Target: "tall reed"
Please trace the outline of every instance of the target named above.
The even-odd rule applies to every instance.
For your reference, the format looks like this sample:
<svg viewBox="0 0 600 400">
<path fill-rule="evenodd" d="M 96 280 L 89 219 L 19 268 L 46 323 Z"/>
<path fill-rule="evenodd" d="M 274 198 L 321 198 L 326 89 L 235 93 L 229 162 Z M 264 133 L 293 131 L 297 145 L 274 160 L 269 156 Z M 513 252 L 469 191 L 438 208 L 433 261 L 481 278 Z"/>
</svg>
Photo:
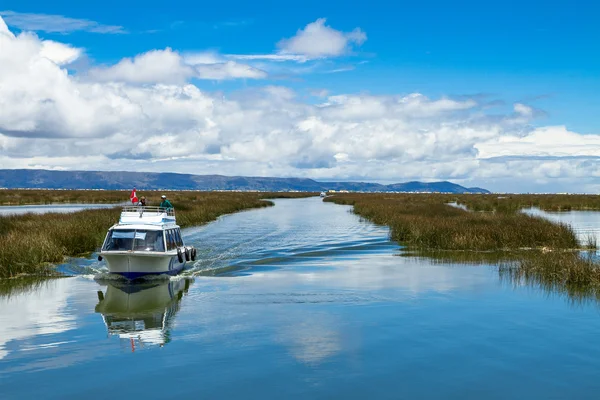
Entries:
<svg viewBox="0 0 600 400">
<path fill-rule="evenodd" d="M 516 285 L 526 284 L 536 286 L 547 292 L 565 294 L 571 299 L 576 301 L 595 300 L 600 300 L 600 265 L 590 256 L 585 256 L 572 252 L 554 252 L 552 253 L 539 253 L 527 255 L 518 260 L 500 263 L 500 278 Z"/>
<path fill-rule="evenodd" d="M 514 212 L 526 208 L 535 207 L 547 211 L 593 210 L 600 210 L 600 195 L 578 195 L 556 194 L 509 194 L 505 195 L 493 194 L 471 194 L 469 195 L 447 195 L 460 204 L 466 205 L 470 210 L 479 211 Z"/>
<path fill-rule="evenodd" d="M 392 239 L 417 249 L 450 250 L 503 251 L 527 248 L 572 249 L 581 247 L 577 240 L 574 232 L 570 226 L 551 222 L 545 219 L 518 213 L 474 213 L 444 204 L 449 198 L 445 196 L 424 195 L 364 194 L 351 194 L 330 196 L 326 201 L 354 205 L 354 212 L 378 224 L 389 225 Z"/>
<path fill-rule="evenodd" d="M 517 212 L 523 206 L 549 206 L 559 204 L 556 197 L 549 196 L 542 198 L 529 196 L 503 202 L 490 196 L 468 195 L 463 196 L 426 194 L 422 195 L 414 194 L 348 194 L 329 197 L 326 201 L 354 205 L 354 212 L 376 223 L 390 226 L 392 239 L 407 245 L 405 256 L 427 257 L 435 262 L 451 262 L 498 265 L 500 278 L 517 285 L 524 283 L 537 286 L 549 292 L 565 294 L 572 300 L 581 301 L 592 299 L 600 301 L 600 264 L 593 257 L 581 257 L 581 248 L 596 249 L 597 243 L 593 237 L 588 238 L 583 244 L 579 244 L 571 227 Z M 452 201 L 467 205 L 470 209 L 492 211 L 488 212 L 473 212 L 446 205 Z M 582 196 L 579 206 L 595 204 Z"/>
</svg>

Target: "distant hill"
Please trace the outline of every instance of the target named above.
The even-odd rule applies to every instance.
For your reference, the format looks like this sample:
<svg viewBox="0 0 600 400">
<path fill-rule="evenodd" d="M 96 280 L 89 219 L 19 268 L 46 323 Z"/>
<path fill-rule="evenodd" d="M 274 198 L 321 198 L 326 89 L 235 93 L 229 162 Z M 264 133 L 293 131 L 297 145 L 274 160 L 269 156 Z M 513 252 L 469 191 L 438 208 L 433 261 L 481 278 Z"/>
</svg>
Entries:
<svg viewBox="0 0 600 400">
<path fill-rule="evenodd" d="M 176 190 L 244 190 L 267 191 L 308 191 L 339 190 L 379 192 L 433 192 L 456 193 L 489 193 L 489 191 L 479 188 L 468 188 L 449 182 L 411 182 L 386 185 L 364 182 L 319 182 L 311 179 L 299 178 L 248 177 L 236 176 L 179 174 L 175 173 L 156 173 L 107 171 L 59 171 L 24 169 L 17 170 L 4 169 L 0 171 L 0 187 L 5 188 L 79 189 L 129 189 L 133 188 L 151 190 L 167 189 Z"/>
</svg>

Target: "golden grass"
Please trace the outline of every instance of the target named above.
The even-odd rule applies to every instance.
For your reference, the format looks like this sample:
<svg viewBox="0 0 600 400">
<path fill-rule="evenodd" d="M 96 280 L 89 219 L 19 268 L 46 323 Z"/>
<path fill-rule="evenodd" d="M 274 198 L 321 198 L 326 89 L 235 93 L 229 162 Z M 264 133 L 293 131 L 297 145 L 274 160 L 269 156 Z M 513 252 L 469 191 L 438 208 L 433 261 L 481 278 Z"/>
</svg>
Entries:
<svg viewBox="0 0 600 400">
<path fill-rule="evenodd" d="M 600 195 L 576 195 L 554 194 L 530 195 L 532 194 L 511 194 L 507 195 L 491 194 L 473 194 L 469 195 L 446 195 L 461 204 L 466 205 L 470 210 L 476 211 L 514 212 L 526 208 L 535 207 L 547 211 L 593 210 L 600 210 Z"/>
<path fill-rule="evenodd" d="M 17 205 L 40 204 L 67 203 L 118 203 L 128 201 L 130 190 L 125 190 L 121 191 L 115 190 L 106 191 L 78 190 L 41 190 L 35 189 L 31 190 L 11 189 L 2 189 L 0 192 L 0 205 Z M 160 193 L 154 193 L 157 201 L 160 199 Z"/>
<path fill-rule="evenodd" d="M 522 249 L 572 249 L 581 247 L 571 227 L 549 221 L 543 218 L 531 216 L 520 213 L 474 213 L 444 204 L 452 197 L 447 195 L 383 194 L 341 194 L 326 198 L 326 201 L 342 204 L 353 204 L 355 213 L 375 223 L 389 226 L 391 230 L 391 238 L 412 248 L 426 250 L 508 251 Z"/>
</svg>

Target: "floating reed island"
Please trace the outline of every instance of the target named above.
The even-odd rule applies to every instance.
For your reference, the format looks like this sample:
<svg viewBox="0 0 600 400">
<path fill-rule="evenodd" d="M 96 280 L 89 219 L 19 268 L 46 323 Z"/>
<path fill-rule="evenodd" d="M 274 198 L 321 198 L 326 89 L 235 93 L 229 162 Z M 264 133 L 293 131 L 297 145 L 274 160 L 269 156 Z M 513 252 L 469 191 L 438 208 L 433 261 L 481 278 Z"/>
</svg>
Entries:
<svg viewBox="0 0 600 400">
<path fill-rule="evenodd" d="M 67 214 L 55 213 L 0 216 L 0 279 L 26 275 L 56 275 L 54 264 L 63 262 L 65 257 L 85 255 L 97 250 L 103 242 L 107 229 L 119 219 L 120 207 L 86 210 Z M 178 223 L 182 228 L 205 224 L 216 219 L 222 215 L 254 208 L 267 207 L 273 205 L 267 198 L 283 198 L 312 196 L 317 193 L 269 193 L 247 192 L 168 192 L 169 198 L 176 208 Z M 76 198 L 80 203 L 113 203 L 127 201 L 130 191 L 69 191 L 25 190 L 21 191 L 1 190 L 0 202 L 14 204 L 15 199 L 25 197 L 30 204 L 58 203 L 65 200 L 71 201 Z M 153 192 L 138 192 L 138 196 L 145 196 L 149 200 L 148 205 L 158 205 L 162 192 Z"/>
<path fill-rule="evenodd" d="M 499 265 L 502 277 L 511 279 L 515 283 L 521 282 L 534 283 L 545 289 L 559 289 L 571 296 L 590 295 L 600 298 L 600 265 L 591 258 L 582 257 L 583 251 L 596 250 L 596 241 L 592 238 L 580 244 L 571 226 L 520 212 L 522 208 L 537 207 L 548 210 L 600 209 L 600 196 L 536 195 L 514 195 L 508 196 L 484 195 L 406 194 L 337 194 L 324 199 L 330 203 L 354 205 L 354 212 L 364 218 L 378 224 L 390 226 L 391 239 L 406 245 L 406 255 L 426 257 L 445 262 L 489 263 Z M 448 204 L 450 203 L 462 205 L 466 210 Z M 474 212 L 484 210 L 488 212 Z"/>
</svg>

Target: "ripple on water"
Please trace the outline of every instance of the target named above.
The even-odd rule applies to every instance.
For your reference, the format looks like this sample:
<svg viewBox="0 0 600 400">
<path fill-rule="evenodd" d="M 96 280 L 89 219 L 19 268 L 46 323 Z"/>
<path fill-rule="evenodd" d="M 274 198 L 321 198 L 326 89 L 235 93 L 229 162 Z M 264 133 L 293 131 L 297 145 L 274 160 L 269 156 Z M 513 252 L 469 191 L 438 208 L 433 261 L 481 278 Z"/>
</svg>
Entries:
<svg viewBox="0 0 600 400">
<path fill-rule="evenodd" d="M 282 265 L 309 258 L 326 258 L 349 256 L 363 252 L 387 251 L 398 246 L 389 241 L 389 228 L 366 223 L 359 223 L 359 217 L 350 212 L 332 212 L 332 207 L 344 207 L 349 211 L 350 207 L 324 203 L 319 199 L 309 199 L 297 200 L 275 200 L 277 210 L 266 209 L 245 213 L 231 215 L 200 229 L 194 228 L 184 231 L 185 242 L 197 247 L 200 251 L 200 258 L 186 274 L 228 272 L 251 269 L 256 266 L 261 266 L 277 264 Z"/>
</svg>

